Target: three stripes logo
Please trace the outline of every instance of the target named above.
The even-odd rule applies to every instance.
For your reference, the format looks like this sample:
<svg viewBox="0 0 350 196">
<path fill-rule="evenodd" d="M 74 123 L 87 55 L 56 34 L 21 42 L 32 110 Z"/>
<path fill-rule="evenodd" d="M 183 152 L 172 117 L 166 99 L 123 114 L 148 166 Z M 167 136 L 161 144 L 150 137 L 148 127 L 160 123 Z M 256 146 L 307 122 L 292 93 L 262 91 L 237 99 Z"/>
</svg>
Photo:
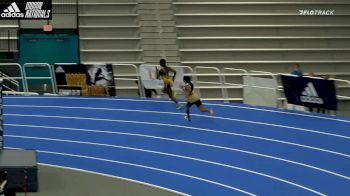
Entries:
<svg viewBox="0 0 350 196">
<path fill-rule="evenodd" d="M 314 83 L 309 82 L 302 93 L 302 96 L 300 98 L 301 102 L 310 103 L 320 104 L 324 104 L 324 102 L 322 98 L 320 98 L 313 84 Z"/>
<path fill-rule="evenodd" d="M 2 18 L 23 18 L 24 16 L 23 12 L 22 14 L 21 12 L 16 3 L 17 2 L 13 2 L 10 6 L 7 7 L 7 9 L 5 9 L 1 15 Z"/>
</svg>

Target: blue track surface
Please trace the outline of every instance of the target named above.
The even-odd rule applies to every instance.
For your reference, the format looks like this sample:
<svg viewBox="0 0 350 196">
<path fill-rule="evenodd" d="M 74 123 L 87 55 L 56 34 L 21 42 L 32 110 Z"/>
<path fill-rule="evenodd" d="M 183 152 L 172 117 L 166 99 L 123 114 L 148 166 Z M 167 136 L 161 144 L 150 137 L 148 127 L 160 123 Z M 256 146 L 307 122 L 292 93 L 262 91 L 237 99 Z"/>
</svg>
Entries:
<svg viewBox="0 0 350 196">
<path fill-rule="evenodd" d="M 208 107 L 213 108 L 216 112 L 216 117 L 199 114 L 195 106 L 191 108 L 192 122 L 184 121 L 184 111 L 175 111 L 175 105 L 167 101 L 136 99 L 67 97 L 4 97 L 5 147 L 12 148 L 34 149 L 38 151 L 38 162 L 43 163 L 87 170 L 135 180 L 192 195 L 342 195 L 349 195 L 350 179 L 350 119 L 267 108 L 258 108 L 240 105 L 213 103 L 204 103 Z"/>
</svg>

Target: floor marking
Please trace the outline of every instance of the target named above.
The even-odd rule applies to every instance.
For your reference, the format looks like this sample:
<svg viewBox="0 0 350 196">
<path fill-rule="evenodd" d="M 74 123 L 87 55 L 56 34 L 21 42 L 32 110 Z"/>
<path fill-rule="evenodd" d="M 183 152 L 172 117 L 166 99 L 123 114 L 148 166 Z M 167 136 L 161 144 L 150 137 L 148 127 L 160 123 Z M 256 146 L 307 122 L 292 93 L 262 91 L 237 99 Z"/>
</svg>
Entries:
<svg viewBox="0 0 350 196">
<path fill-rule="evenodd" d="M 320 148 L 305 145 L 289 142 L 267 138 L 248 135 L 221 131 L 216 130 L 208 129 L 193 127 L 179 125 L 175 125 L 159 123 L 146 122 L 138 121 L 118 120 L 114 119 L 106 119 L 88 118 L 74 117 L 60 116 L 56 116 L 34 115 L 12 114 L 4 114 L 4 116 L 16 116 L 27 117 L 48 118 L 66 119 L 85 120 L 98 121 L 113 122 L 128 123 L 141 124 L 154 125 L 161 126 L 174 127 L 187 129 L 216 133 L 244 137 L 273 142 L 279 143 L 296 146 L 315 150 L 329 153 L 350 158 L 350 155 L 338 152 Z"/>
<path fill-rule="evenodd" d="M 216 162 L 209 161 L 186 156 L 183 156 L 175 154 L 166 153 L 155 151 L 141 149 L 115 145 L 103 144 L 99 143 L 87 142 L 71 140 L 56 139 L 52 138 L 32 137 L 25 136 L 9 135 L 5 135 L 5 137 L 19 138 L 26 139 L 42 140 L 49 141 L 53 141 L 70 143 L 81 144 L 100 146 L 106 147 L 119 148 L 129 150 L 144 152 L 163 155 L 168 156 L 200 162 L 228 168 L 246 172 L 249 173 L 262 176 L 291 185 L 295 186 L 302 189 L 315 193 L 319 195 L 323 195 L 324 194 L 314 190 L 299 184 L 279 178 L 266 174 L 243 168 L 232 166 L 229 165 Z"/>
<path fill-rule="evenodd" d="M 295 127 L 276 124 L 271 123 L 267 123 L 255 121 L 251 121 L 239 119 L 222 117 L 204 115 L 196 114 L 190 114 L 193 116 L 203 117 L 208 118 L 212 118 L 224 120 L 241 122 L 246 123 L 262 125 L 282 128 L 296 130 L 300 131 L 313 133 L 330 136 L 337 137 L 350 140 L 350 137 L 342 135 L 319 131 L 314 130 Z M 106 108 L 84 107 L 62 106 L 47 106 L 27 105 L 8 105 L 5 107 L 17 107 L 22 108 L 20 107 L 35 108 L 49 108 L 70 109 L 76 109 L 97 110 L 114 111 L 133 112 L 146 113 L 161 114 L 180 115 L 184 115 L 183 113 L 167 112 L 158 111 L 140 110 L 121 109 L 113 108 Z"/>
<path fill-rule="evenodd" d="M 264 154 L 262 154 L 250 151 L 247 151 L 239 149 L 220 146 L 212 145 L 206 143 L 202 143 L 184 140 L 180 140 L 171 138 L 163 137 L 159 137 L 150 135 L 136 134 L 117 131 L 119 132 L 108 131 L 89 129 L 85 129 L 66 127 L 55 127 L 43 126 L 29 125 L 7 124 L 5 122 L 4 126 L 23 127 L 40 128 L 49 129 L 54 129 L 54 131 L 61 130 L 76 131 L 92 133 L 103 133 L 108 134 L 123 135 L 140 137 L 149 138 L 168 141 L 183 143 L 214 148 L 231 151 L 243 153 L 266 158 L 276 160 L 293 164 L 300 166 L 302 166 L 319 171 L 323 172 L 343 178 L 350 181 L 350 177 L 331 171 L 314 166 L 290 160 Z"/>
<path fill-rule="evenodd" d="M 161 169 L 153 167 L 137 164 L 126 162 L 112 160 L 89 156 L 87 156 L 72 154 L 57 152 L 38 150 L 36 151 L 40 153 L 41 153 L 57 155 L 73 157 L 93 160 L 118 164 L 124 165 L 141 168 L 151 170 L 157 171 L 170 174 L 176 175 L 193 179 L 216 185 L 223 187 L 252 196 L 256 196 L 257 195 L 237 188 L 224 184 L 198 177 L 189 175 L 188 174 L 180 173 L 168 170 Z M 324 196 L 326 196 L 323 194 L 318 194 Z"/>
<path fill-rule="evenodd" d="M 308 114 L 294 113 L 295 112 L 280 111 L 267 109 L 257 108 L 245 106 L 238 106 L 227 104 L 217 104 L 209 102 L 205 102 L 206 105 L 218 106 L 223 107 L 227 107 L 244 109 L 251 110 L 261 111 L 274 113 L 278 113 L 290 115 L 300 116 L 313 118 L 317 118 L 326 120 L 337 121 L 341 122 L 350 123 L 350 120 L 340 119 L 336 118 L 326 117 Z M 86 98 L 78 97 L 59 97 L 61 96 L 55 97 L 51 96 L 45 97 L 22 97 L 16 96 L 18 97 L 11 97 L 7 96 L 4 98 L 9 99 L 20 99 L 24 98 L 33 99 L 68 99 L 89 100 L 99 100 L 120 101 L 141 102 L 166 103 L 173 103 L 170 101 L 164 100 L 144 99 L 140 98 L 140 99 L 117 98 L 94 98 L 84 97 Z"/>
</svg>

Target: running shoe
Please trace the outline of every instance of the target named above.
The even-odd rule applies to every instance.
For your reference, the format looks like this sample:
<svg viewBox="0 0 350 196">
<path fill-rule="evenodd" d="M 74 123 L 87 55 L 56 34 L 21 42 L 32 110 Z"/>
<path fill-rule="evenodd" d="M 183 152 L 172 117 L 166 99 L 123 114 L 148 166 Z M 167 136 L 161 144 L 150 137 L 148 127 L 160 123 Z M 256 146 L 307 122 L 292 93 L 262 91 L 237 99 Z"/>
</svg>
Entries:
<svg viewBox="0 0 350 196">
<path fill-rule="evenodd" d="M 214 112 L 211 108 L 209 111 L 209 112 L 211 116 L 214 116 Z"/>
<path fill-rule="evenodd" d="M 184 117 L 187 121 L 191 121 L 191 120 L 186 114 Z"/>
</svg>

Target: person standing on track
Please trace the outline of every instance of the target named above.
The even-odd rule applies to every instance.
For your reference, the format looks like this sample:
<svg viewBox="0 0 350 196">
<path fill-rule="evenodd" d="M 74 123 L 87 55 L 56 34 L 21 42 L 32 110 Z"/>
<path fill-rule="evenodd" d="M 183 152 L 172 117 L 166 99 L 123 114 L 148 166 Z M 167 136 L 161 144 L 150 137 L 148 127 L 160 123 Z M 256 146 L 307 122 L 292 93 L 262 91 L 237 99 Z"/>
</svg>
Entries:
<svg viewBox="0 0 350 196">
<path fill-rule="evenodd" d="M 185 93 L 187 103 L 186 106 L 186 114 L 185 119 L 189 121 L 191 121 L 190 114 L 190 109 L 194 103 L 200 111 L 203 112 L 208 112 L 212 116 L 214 115 L 214 111 L 211 109 L 209 109 L 205 108 L 201 102 L 199 95 L 198 95 L 193 91 L 194 87 L 193 83 L 191 82 L 191 78 L 188 76 L 184 76 L 183 80 L 184 82 L 183 89 Z"/>
</svg>

